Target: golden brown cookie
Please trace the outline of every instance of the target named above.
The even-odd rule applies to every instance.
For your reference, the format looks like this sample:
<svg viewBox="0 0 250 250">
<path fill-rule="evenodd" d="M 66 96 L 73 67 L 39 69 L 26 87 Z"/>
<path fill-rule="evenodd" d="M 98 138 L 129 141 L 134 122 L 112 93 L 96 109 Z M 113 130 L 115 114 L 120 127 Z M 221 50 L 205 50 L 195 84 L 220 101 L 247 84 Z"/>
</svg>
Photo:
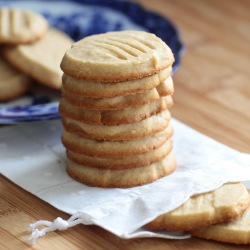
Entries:
<svg viewBox="0 0 250 250">
<path fill-rule="evenodd" d="M 82 136 L 87 137 L 98 140 L 114 141 L 121 140 L 131 140 L 140 138 L 152 135 L 161 131 L 162 131 L 168 127 L 171 116 L 168 110 L 161 111 L 162 112 L 136 123 L 121 125 L 110 126 L 104 125 L 97 125 L 89 124 L 81 122 L 65 117 L 62 118 L 62 122 L 65 129 L 69 132 Z"/>
<path fill-rule="evenodd" d="M 250 203 L 250 198 L 247 190 L 242 183 L 228 183 L 223 185 L 219 188 L 213 191 L 193 196 L 178 208 L 168 213 L 161 215 L 151 222 L 145 226 L 149 229 L 164 229 L 178 231 L 190 231 L 202 227 L 222 222 L 229 221 L 239 216 L 249 207 Z"/>
<path fill-rule="evenodd" d="M 3 59 L 1 55 L 0 56 L 0 101 L 8 101 L 22 95 L 23 94 L 30 88 L 32 81 L 29 77 L 18 71 L 10 65 Z"/>
<path fill-rule="evenodd" d="M 73 42 L 66 34 L 54 28 L 53 29 L 49 29 L 45 36 L 40 40 L 35 43 L 31 44 L 8 47 L 4 48 L 3 52 L 5 57 L 10 63 L 21 71 L 32 77 L 41 83 L 52 88 L 56 89 L 60 89 L 62 84 L 62 75 L 63 73 L 60 68 L 60 63 L 66 49 L 70 47 Z"/>
<path fill-rule="evenodd" d="M 0 43 L 11 44 L 13 45 L 31 43 L 41 38 L 47 33 L 48 24 L 45 18 L 39 14 L 30 11 L 12 8 L 0 8 Z"/>
<path fill-rule="evenodd" d="M 142 78 L 129 81 L 113 83 L 106 83 L 81 80 L 74 78 L 66 74 L 63 75 L 63 82 L 64 90 L 77 96 L 82 96 L 96 98 L 109 98 L 118 96 L 122 96 L 134 94 L 146 91 L 153 88 L 157 86 L 171 75 L 172 67 L 168 67 L 160 72 L 150 76 Z"/>
<path fill-rule="evenodd" d="M 138 122 L 169 108 L 173 105 L 173 101 L 171 96 L 161 97 L 160 100 L 158 100 L 149 104 L 139 106 L 135 107 L 117 110 L 89 110 L 78 108 L 71 104 L 65 99 L 61 98 L 59 107 L 59 111 L 61 114 L 63 116 L 89 124 L 94 124 L 113 125 L 128 124 Z"/>
<path fill-rule="evenodd" d="M 93 157 L 83 154 L 79 154 L 69 150 L 67 150 L 67 157 L 73 161 L 82 165 L 86 165 L 87 166 L 108 169 L 126 169 L 146 166 L 158 161 L 162 160 L 163 158 L 167 156 L 172 149 L 172 143 L 171 139 L 168 139 L 163 145 L 158 148 L 147 153 L 119 158 L 109 158 Z"/>
<path fill-rule="evenodd" d="M 144 167 L 129 169 L 112 170 L 96 168 L 78 164 L 68 158 L 67 165 L 67 171 L 70 176 L 78 181 L 91 186 L 110 188 L 126 188 L 145 184 L 150 183 L 173 172 L 176 167 L 175 158 L 172 152 L 161 160 Z"/>
<path fill-rule="evenodd" d="M 240 244 L 250 244 L 250 208 L 248 208 L 242 215 L 231 221 L 205 227 L 199 228 L 190 232 L 192 235 L 201 238 L 218 241 L 227 243 Z"/>
<path fill-rule="evenodd" d="M 103 34 L 89 36 L 73 44 L 71 49 L 67 50 L 61 64 L 61 68 L 66 74 L 79 79 L 83 79 L 91 81 L 104 82 L 119 82 L 142 78 L 159 72 L 159 71 L 171 66 L 174 60 L 173 54 L 170 49 L 161 39 L 150 33 L 142 31 L 130 31 L 126 31 L 114 32 L 110 32 Z"/>
<path fill-rule="evenodd" d="M 66 91 L 62 85 L 62 97 L 66 99 L 70 103 L 75 106 L 80 108 L 92 110 L 115 110 L 122 109 L 139 106 L 152 103 L 153 102 L 160 99 L 163 95 L 164 96 L 170 95 L 166 93 L 168 88 L 170 87 L 166 86 L 169 83 L 164 81 L 164 82 L 155 88 L 142 92 L 138 94 L 134 94 L 125 96 L 119 96 L 111 98 L 92 98 L 73 95 L 73 94 Z"/>
<path fill-rule="evenodd" d="M 165 130 L 155 134 L 155 135 L 145 137 L 138 139 L 126 141 L 111 141 L 95 140 L 84 137 L 79 136 L 68 132 L 65 129 L 62 134 L 62 142 L 65 147 L 70 150 L 77 153 L 84 154 L 91 156 L 98 157 L 115 158 L 119 158 L 133 155 L 144 154 L 155 149 L 160 147 L 164 143 L 173 135 L 173 128 L 169 125 Z"/>
</svg>

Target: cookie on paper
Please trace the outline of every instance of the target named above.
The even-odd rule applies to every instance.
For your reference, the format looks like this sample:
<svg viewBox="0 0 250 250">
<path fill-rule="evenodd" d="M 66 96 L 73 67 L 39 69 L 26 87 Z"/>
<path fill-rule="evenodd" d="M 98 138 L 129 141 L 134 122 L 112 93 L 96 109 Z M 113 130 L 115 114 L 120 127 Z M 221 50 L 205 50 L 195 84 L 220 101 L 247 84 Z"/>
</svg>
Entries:
<svg viewBox="0 0 250 250">
<path fill-rule="evenodd" d="M 194 236 L 201 238 L 213 240 L 227 243 L 240 244 L 250 244 L 250 208 L 248 208 L 243 214 L 243 215 L 238 217 L 234 220 L 227 222 L 200 228 L 192 231 L 190 233 Z M 247 191 L 250 193 L 250 190 Z"/>
<path fill-rule="evenodd" d="M 229 183 L 223 185 L 219 188 L 213 191 L 193 196 L 178 208 L 168 213 L 161 215 L 151 222 L 145 226 L 149 229 L 164 229 L 176 231 L 190 231 L 202 227 L 222 222 L 229 221 L 239 216 L 249 207 L 250 203 L 250 198 L 247 190 L 243 184 L 239 183 Z"/>
</svg>

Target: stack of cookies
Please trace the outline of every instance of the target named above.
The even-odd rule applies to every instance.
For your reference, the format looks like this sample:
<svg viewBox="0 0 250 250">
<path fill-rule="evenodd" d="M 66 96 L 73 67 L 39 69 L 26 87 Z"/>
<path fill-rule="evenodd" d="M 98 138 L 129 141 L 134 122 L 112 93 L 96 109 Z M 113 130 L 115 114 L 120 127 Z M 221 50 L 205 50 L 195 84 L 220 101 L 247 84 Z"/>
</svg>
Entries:
<svg viewBox="0 0 250 250">
<path fill-rule="evenodd" d="M 46 86 L 55 89 L 60 89 L 63 81 L 61 80 L 63 72 L 60 68 L 60 63 L 66 49 L 70 47 L 73 42 L 71 38 L 63 32 L 55 28 L 50 28 L 46 19 L 38 13 L 19 9 L 9 8 L 0 8 L 0 42 L 2 50 L 0 56 L 0 101 L 8 101 L 17 97 L 23 94 L 30 89 L 31 85 L 33 79 Z"/>
<path fill-rule="evenodd" d="M 83 39 L 72 46 L 65 54 L 60 67 L 64 70 L 62 90 L 62 96 L 59 108 L 62 118 L 64 129 L 62 136 L 62 141 L 67 150 L 67 172 L 75 179 L 88 185 L 103 187 L 131 187 L 149 183 L 169 174 L 175 170 L 175 159 L 172 152 L 171 138 L 173 130 L 169 123 L 171 116 L 168 109 L 172 104 L 173 82 L 171 77 L 172 65 L 174 58 L 170 49 L 161 39 L 152 34 L 141 31 L 122 31 L 90 36 Z"/>
</svg>

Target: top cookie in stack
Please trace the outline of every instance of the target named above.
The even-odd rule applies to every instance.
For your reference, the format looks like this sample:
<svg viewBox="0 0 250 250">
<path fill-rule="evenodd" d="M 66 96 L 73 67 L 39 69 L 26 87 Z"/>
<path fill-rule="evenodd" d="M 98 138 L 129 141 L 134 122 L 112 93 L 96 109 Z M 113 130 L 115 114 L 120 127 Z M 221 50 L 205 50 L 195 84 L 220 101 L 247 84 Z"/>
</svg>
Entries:
<svg viewBox="0 0 250 250">
<path fill-rule="evenodd" d="M 63 71 L 67 74 L 79 79 L 83 79 L 91 81 L 112 82 L 118 82 L 141 78 L 147 76 L 157 73 L 161 70 L 171 66 L 174 60 L 171 50 L 161 39 L 150 33 L 139 31 L 124 31 L 120 32 L 111 32 L 104 34 L 91 36 L 83 39 L 72 46 L 71 50 L 67 51 L 61 65 Z"/>
<path fill-rule="evenodd" d="M 153 34 L 141 31 L 122 31 L 90 36 L 74 44 L 67 50 L 60 66 L 64 72 L 60 110 L 64 127 L 62 141 L 67 150 L 68 161 L 67 170 L 72 177 L 88 185 L 106 187 L 130 187 L 149 183 L 174 171 L 175 167 L 175 160 L 171 151 L 172 147 L 170 138 L 173 132 L 169 122 L 171 117 L 168 108 L 172 105 L 173 83 L 171 76 L 172 66 L 174 59 L 172 52 L 164 42 Z"/>
</svg>

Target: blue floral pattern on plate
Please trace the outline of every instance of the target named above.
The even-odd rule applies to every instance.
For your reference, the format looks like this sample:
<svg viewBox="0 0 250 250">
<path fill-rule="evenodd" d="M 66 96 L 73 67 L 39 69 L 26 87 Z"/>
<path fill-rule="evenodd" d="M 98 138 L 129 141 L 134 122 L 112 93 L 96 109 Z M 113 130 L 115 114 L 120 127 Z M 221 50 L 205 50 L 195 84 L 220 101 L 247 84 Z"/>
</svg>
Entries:
<svg viewBox="0 0 250 250">
<path fill-rule="evenodd" d="M 179 66 L 181 56 L 183 52 L 184 48 L 180 40 L 178 32 L 174 25 L 168 20 L 155 13 L 149 12 L 137 4 L 120 0 L 95 0 L 47 1 L 30 1 L 26 0 L 12 1 L 0 1 L 0 6 L 7 6 L 33 10 L 39 12 L 47 18 L 51 26 L 57 27 L 65 32 L 76 41 L 86 36 L 109 31 L 114 31 L 130 29 L 137 30 L 145 30 L 154 33 L 165 41 L 171 48 L 175 56 L 175 61 L 173 67 L 174 73 Z M 49 89 L 41 95 L 39 88 L 38 88 L 16 100 L 4 103 L 0 103 L 0 123 L 11 123 L 26 122 L 59 118 L 58 107 L 58 102 L 60 97 L 60 93 L 55 93 L 51 94 Z"/>
</svg>

